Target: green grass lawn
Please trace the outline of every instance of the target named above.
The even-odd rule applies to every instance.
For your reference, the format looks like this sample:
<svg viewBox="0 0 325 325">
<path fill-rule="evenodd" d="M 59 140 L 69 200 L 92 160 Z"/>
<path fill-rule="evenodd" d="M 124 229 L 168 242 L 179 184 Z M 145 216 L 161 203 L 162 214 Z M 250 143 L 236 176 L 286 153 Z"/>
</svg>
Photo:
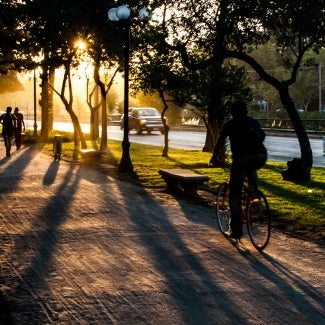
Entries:
<svg viewBox="0 0 325 325">
<path fill-rule="evenodd" d="M 312 170 L 312 178 L 311 182 L 299 183 L 294 183 L 282 180 L 281 171 L 286 169 L 286 163 L 274 162 L 270 161 L 259 172 L 259 181 L 260 189 L 264 192 L 268 199 L 272 214 L 273 220 L 279 225 L 283 225 L 292 227 L 297 230 L 306 230 L 313 233 L 315 238 L 324 240 L 325 236 L 325 169 L 314 167 Z M 153 188 L 161 188 L 166 186 L 158 172 L 159 169 L 174 168 L 178 168 L 187 169 L 200 174 L 208 176 L 210 179 L 207 184 L 211 189 L 216 189 L 220 183 L 228 180 L 229 174 L 226 170 L 213 168 L 209 168 L 208 163 L 212 154 L 199 151 L 176 149 L 169 149 L 169 157 L 162 157 L 162 147 L 132 143 L 130 149 L 130 153 L 132 161 L 134 167 L 134 171 L 131 175 L 127 175 L 127 180 L 141 183 L 143 186 Z M 121 156 L 121 144 L 119 141 L 109 140 L 108 148 L 108 152 L 103 159 L 104 163 L 118 166 Z M 73 143 L 67 142 L 63 144 L 63 154 L 69 157 L 73 157 Z M 125 178 L 125 175 L 121 174 L 115 169 L 116 176 Z M 51 150 L 53 145 L 47 144 L 47 148 Z M 88 147 L 92 148 L 93 144 L 89 142 Z"/>
</svg>

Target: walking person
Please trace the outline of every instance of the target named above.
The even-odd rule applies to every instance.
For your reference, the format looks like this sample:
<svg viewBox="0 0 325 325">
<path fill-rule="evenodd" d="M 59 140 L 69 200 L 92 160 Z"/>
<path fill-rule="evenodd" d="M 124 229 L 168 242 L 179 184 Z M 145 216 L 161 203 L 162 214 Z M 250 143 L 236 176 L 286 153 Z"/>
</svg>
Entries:
<svg viewBox="0 0 325 325">
<path fill-rule="evenodd" d="M 16 119 L 16 125 L 14 134 L 15 136 L 16 150 L 20 149 L 22 141 L 22 130 L 25 131 L 25 127 L 24 118 L 22 113 L 19 113 L 19 108 L 17 107 L 15 107 L 14 111 L 14 115 Z"/>
<path fill-rule="evenodd" d="M 231 232 L 228 234 L 230 238 L 236 239 L 240 239 L 242 235 L 241 200 L 241 193 L 243 184 L 245 177 L 249 178 L 254 189 L 257 190 L 257 170 L 261 168 L 266 162 L 267 158 L 267 151 L 263 143 L 265 138 L 265 134 L 257 120 L 247 115 L 248 114 L 246 103 L 241 100 L 237 100 L 232 107 L 232 119 L 225 123 L 221 131 L 214 150 L 210 163 L 217 165 L 220 160 L 218 158 L 221 154 L 227 137 L 229 137 L 232 156 L 232 164 L 230 178 L 229 202 L 231 214 L 231 220 L 230 224 Z"/>
<path fill-rule="evenodd" d="M 12 111 L 12 107 L 7 107 L 6 112 L 7 113 L 3 113 L 0 117 L 0 122 L 2 125 L 2 137 L 3 135 L 6 151 L 6 156 L 10 158 L 11 144 L 12 139 L 14 136 L 14 131 L 16 124 L 16 120 L 15 116 L 11 113 Z"/>
</svg>

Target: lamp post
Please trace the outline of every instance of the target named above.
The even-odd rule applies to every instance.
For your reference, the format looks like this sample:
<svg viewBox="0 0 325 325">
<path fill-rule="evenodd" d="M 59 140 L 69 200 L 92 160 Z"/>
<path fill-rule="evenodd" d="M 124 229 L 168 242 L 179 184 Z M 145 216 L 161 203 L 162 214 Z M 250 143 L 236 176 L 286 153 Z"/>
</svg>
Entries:
<svg viewBox="0 0 325 325">
<path fill-rule="evenodd" d="M 319 73 L 319 113 L 321 113 L 322 109 L 322 65 L 323 64 L 319 63 L 318 71 Z"/>
<path fill-rule="evenodd" d="M 124 131 L 122 145 L 122 156 L 119 167 L 119 171 L 124 172 L 129 172 L 133 171 L 133 167 L 130 155 L 129 148 L 130 150 L 129 133 L 128 113 L 129 107 L 129 58 L 130 36 L 130 27 L 131 23 L 130 18 L 130 10 L 126 5 L 122 5 L 116 8 L 111 8 L 108 12 L 108 20 L 115 22 L 121 21 L 121 22 L 125 23 L 124 65 L 124 117 L 123 121 L 124 127 Z M 147 21 L 151 18 L 151 11 L 147 8 L 142 8 L 139 12 L 139 16 L 140 20 Z"/>
<path fill-rule="evenodd" d="M 34 68 L 33 83 L 34 92 L 33 93 L 33 98 L 34 120 L 34 126 L 33 124 L 34 129 L 33 136 L 36 137 L 37 135 L 37 120 L 36 103 L 36 68 Z"/>
</svg>

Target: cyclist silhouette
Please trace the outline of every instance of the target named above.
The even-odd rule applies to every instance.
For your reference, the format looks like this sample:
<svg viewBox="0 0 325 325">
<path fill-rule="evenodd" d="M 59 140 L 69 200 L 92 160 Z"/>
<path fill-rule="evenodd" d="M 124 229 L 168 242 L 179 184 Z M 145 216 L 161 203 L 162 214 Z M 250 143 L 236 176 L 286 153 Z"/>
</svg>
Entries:
<svg viewBox="0 0 325 325">
<path fill-rule="evenodd" d="M 230 176 L 230 182 L 229 203 L 231 212 L 230 233 L 228 234 L 230 238 L 240 239 L 242 235 L 241 204 L 241 193 L 243 184 L 245 177 L 248 177 L 254 189 L 257 190 L 257 170 L 261 168 L 265 163 L 267 159 L 267 151 L 263 143 L 265 138 L 265 134 L 257 120 L 247 115 L 247 107 L 245 101 L 239 100 L 232 105 L 231 111 L 233 118 L 225 123 L 221 131 L 214 150 L 210 163 L 217 164 L 220 160 L 219 158 L 223 150 L 226 139 L 229 137 L 232 156 L 232 164 Z"/>
</svg>

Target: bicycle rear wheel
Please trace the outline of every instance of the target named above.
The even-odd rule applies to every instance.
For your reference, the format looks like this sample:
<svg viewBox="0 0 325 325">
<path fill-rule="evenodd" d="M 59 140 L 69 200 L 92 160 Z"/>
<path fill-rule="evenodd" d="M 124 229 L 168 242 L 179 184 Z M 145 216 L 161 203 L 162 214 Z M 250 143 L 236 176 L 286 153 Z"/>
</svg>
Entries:
<svg viewBox="0 0 325 325">
<path fill-rule="evenodd" d="M 271 219 L 268 202 L 265 196 L 261 191 L 257 191 L 249 198 L 246 209 L 246 213 L 247 221 L 246 223 L 249 236 L 251 241 L 253 245 L 257 250 L 262 251 L 267 245 L 269 241 L 271 232 Z"/>
<path fill-rule="evenodd" d="M 220 184 L 217 195 L 216 210 L 217 220 L 219 228 L 221 232 L 224 236 L 227 236 L 226 232 L 227 233 L 230 229 L 230 219 L 231 217 L 229 203 L 229 184 L 227 182 Z"/>
</svg>

